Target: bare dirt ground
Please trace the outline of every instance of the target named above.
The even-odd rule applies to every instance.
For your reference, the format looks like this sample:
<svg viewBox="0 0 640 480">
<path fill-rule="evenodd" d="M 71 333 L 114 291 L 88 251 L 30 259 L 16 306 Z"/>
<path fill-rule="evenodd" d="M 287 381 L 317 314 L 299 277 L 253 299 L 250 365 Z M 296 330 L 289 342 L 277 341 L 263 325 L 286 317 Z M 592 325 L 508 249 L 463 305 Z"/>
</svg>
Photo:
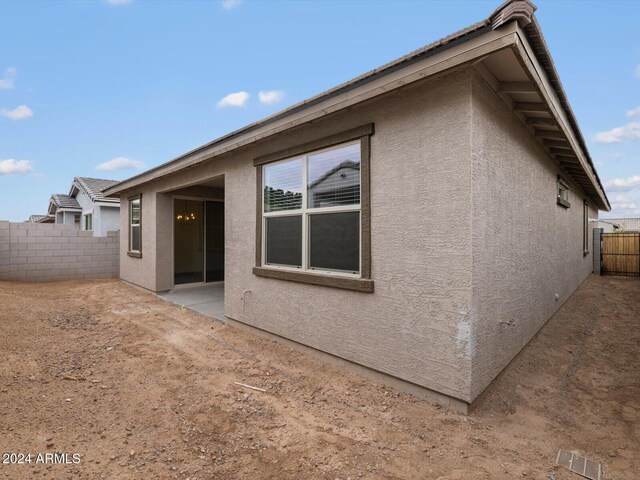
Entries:
<svg viewBox="0 0 640 480">
<path fill-rule="evenodd" d="M 0 465 L 0 478 L 237 479 L 283 478 L 328 479 L 388 478 L 453 479 L 579 479 L 573 474 L 554 465 L 558 448 L 574 450 L 605 464 L 605 479 L 639 479 L 640 409 L 640 280 L 593 276 L 582 286 L 490 388 L 479 407 L 469 416 L 448 412 L 297 351 L 187 311 L 115 281 L 75 282 L 44 284 L 0 283 L 0 452 L 33 453 L 53 452 L 80 453 L 79 465 Z M 265 394 L 234 385 L 239 381 L 266 389 Z"/>
</svg>

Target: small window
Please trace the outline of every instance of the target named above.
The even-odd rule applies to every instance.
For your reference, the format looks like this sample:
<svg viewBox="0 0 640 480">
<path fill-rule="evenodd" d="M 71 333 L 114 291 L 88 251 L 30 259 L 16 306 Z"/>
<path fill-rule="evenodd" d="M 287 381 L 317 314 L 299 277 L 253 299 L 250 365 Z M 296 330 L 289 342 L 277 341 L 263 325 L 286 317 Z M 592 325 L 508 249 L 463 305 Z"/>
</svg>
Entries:
<svg viewBox="0 0 640 480">
<path fill-rule="evenodd" d="M 92 214 L 86 214 L 84 217 L 84 230 L 88 231 L 92 231 Z"/>
<path fill-rule="evenodd" d="M 140 196 L 129 199 L 129 224 L 130 228 L 129 233 L 129 253 L 133 256 L 138 256 L 141 252 L 141 197 Z"/>
<path fill-rule="evenodd" d="M 570 207 L 569 197 L 569 193 L 570 189 L 568 184 L 565 180 L 558 176 L 557 185 L 557 204 L 562 206 L 566 208 Z"/>
<path fill-rule="evenodd" d="M 359 276 L 361 271 L 361 236 L 360 232 L 361 218 L 361 143 L 356 141 L 263 166 L 263 196 L 264 265 L 293 268 L 305 271 L 319 271 Z"/>
<path fill-rule="evenodd" d="M 583 207 L 583 255 L 585 256 L 589 254 L 589 208 L 588 203 L 584 200 Z"/>
</svg>

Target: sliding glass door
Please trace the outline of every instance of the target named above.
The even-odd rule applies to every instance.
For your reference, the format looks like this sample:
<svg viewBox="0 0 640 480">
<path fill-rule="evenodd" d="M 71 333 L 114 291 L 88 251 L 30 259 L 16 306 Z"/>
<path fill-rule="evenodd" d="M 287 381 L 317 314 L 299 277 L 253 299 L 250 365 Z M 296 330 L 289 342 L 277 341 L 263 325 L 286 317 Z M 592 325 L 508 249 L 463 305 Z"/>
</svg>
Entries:
<svg viewBox="0 0 640 480">
<path fill-rule="evenodd" d="M 182 284 L 204 282 L 204 260 L 205 256 L 204 245 L 204 202 L 182 199 L 174 199 L 174 281 L 176 285 Z"/>
<path fill-rule="evenodd" d="M 206 201 L 206 232 L 205 236 L 206 250 L 206 282 L 220 281 L 224 280 L 224 203 L 211 201 Z"/>
<path fill-rule="evenodd" d="M 224 202 L 183 199 L 174 200 L 174 285 L 220 281 L 224 280 Z"/>
</svg>

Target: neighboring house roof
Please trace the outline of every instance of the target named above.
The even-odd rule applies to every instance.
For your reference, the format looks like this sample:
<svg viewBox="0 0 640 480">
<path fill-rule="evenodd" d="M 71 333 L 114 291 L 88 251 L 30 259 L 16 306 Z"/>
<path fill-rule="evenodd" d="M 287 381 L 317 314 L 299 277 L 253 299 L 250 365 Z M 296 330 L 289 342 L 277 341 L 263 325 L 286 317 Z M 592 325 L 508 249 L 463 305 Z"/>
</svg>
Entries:
<svg viewBox="0 0 640 480">
<path fill-rule="evenodd" d="M 112 186 L 118 183 L 118 181 L 112 180 L 100 179 L 84 177 L 75 177 L 71 186 L 69 195 L 75 197 L 80 190 L 84 192 L 91 200 L 94 203 L 100 202 L 105 203 L 119 204 L 119 198 L 105 197 L 102 192 L 107 188 Z"/>
<path fill-rule="evenodd" d="M 112 204 L 117 207 L 120 202 L 118 198 L 113 198 L 105 197 L 103 193 L 105 189 L 119 183 L 114 180 L 99 179 L 84 177 L 75 177 L 70 188 L 69 195 L 61 194 L 53 194 L 50 199 L 48 214 L 51 215 L 55 213 L 58 209 L 77 210 L 82 211 L 82 207 L 78 202 L 76 197 L 80 191 L 84 192 L 93 203 L 103 203 Z"/>
<path fill-rule="evenodd" d="M 599 219 L 599 222 L 602 223 L 618 227 L 626 231 L 640 231 L 640 218 L 626 217 L 627 218 L 605 218 Z"/>
<path fill-rule="evenodd" d="M 27 222 L 30 223 L 36 223 L 43 219 L 48 217 L 48 215 L 30 215 L 30 216 Z"/>
<path fill-rule="evenodd" d="M 275 114 L 192 150 L 170 161 L 121 182 L 106 190 L 106 195 L 117 195 L 123 191 L 179 170 L 208 160 L 216 156 L 337 111 L 404 85 L 406 80 L 396 80 L 393 74 L 447 50 L 496 30 L 501 26 L 514 22 L 521 28 L 534 53 L 536 60 L 543 70 L 569 124 L 571 130 L 578 144 L 576 155 L 588 163 L 587 167 L 577 166 L 585 172 L 576 172 L 575 177 L 585 174 L 583 178 L 576 180 L 596 201 L 601 209 L 610 210 L 610 205 L 560 81 L 538 23 L 534 16 L 535 6 L 529 0 L 507 0 L 486 19 L 423 47 L 393 61 Z M 413 81 L 428 75 L 424 71 L 419 75 L 407 75 Z M 335 97 L 342 99 L 348 91 L 351 97 L 334 103 L 329 102 Z M 371 90 L 361 92 L 355 89 L 371 84 Z M 381 79 L 388 77 L 393 79 L 384 84 Z M 549 98 L 543 97 L 543 102 L 550 102 Z"/>
<path fill-rule="evenodd" d="M 82 209 L 78 202 L 75 198 L 68 195 L 62 194 L 52 194 L 50 199 L 49 210 L 49 214 L 53 214 L 59 209 L 76 210 L 81 211 Z"/>
<path fill-rule="evenodd" d="M 346 160 L 335 166 L 326 172 L 317 179 L 312 182 L 309 186 L 310 190 L 323 182 L 332 175 L 342 169 L 360 170 L 360 163 L 349 160 Z"/>
</svg>

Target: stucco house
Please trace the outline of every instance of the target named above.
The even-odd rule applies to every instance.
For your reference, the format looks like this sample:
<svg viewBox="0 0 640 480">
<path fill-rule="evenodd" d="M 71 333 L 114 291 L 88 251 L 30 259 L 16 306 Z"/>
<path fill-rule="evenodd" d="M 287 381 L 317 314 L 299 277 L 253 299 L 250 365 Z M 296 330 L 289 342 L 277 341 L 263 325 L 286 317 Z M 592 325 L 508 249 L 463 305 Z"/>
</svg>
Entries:
<svg viewBox="0 0 640 480">
<path fill-rule="evenodd" d="M 103 190 L 118 183 L 117 181 L 82 177 L 75 177 L 70 188 L 69 194 L 52 194 L 49 204 L 48 215 L 53 217 L 56 224 L 67 224 L 78 230 L 92 231 L 95 237 L 106 237 L 108 231 L 117 231 L 120 227 L 119 211 L 120 203 L 119 198 L 111 198 L 103 196 Z"/>
<path fill-rule="evenodd" d="M 202 146 L 106 189 L 105 195 L 121 198 L 121 279 L 154 292 L 170 290 L 181 284 L 224 280 L 224 313 L 230 323 L 298 344 L 430 399 L 465 411 L 592 271 L 592 235 L 589 220 L 610 206 L 536 20 L 533 4 L 525 0 L 510 0 L 480 22 L 276 114 Z"/>
</svg>

